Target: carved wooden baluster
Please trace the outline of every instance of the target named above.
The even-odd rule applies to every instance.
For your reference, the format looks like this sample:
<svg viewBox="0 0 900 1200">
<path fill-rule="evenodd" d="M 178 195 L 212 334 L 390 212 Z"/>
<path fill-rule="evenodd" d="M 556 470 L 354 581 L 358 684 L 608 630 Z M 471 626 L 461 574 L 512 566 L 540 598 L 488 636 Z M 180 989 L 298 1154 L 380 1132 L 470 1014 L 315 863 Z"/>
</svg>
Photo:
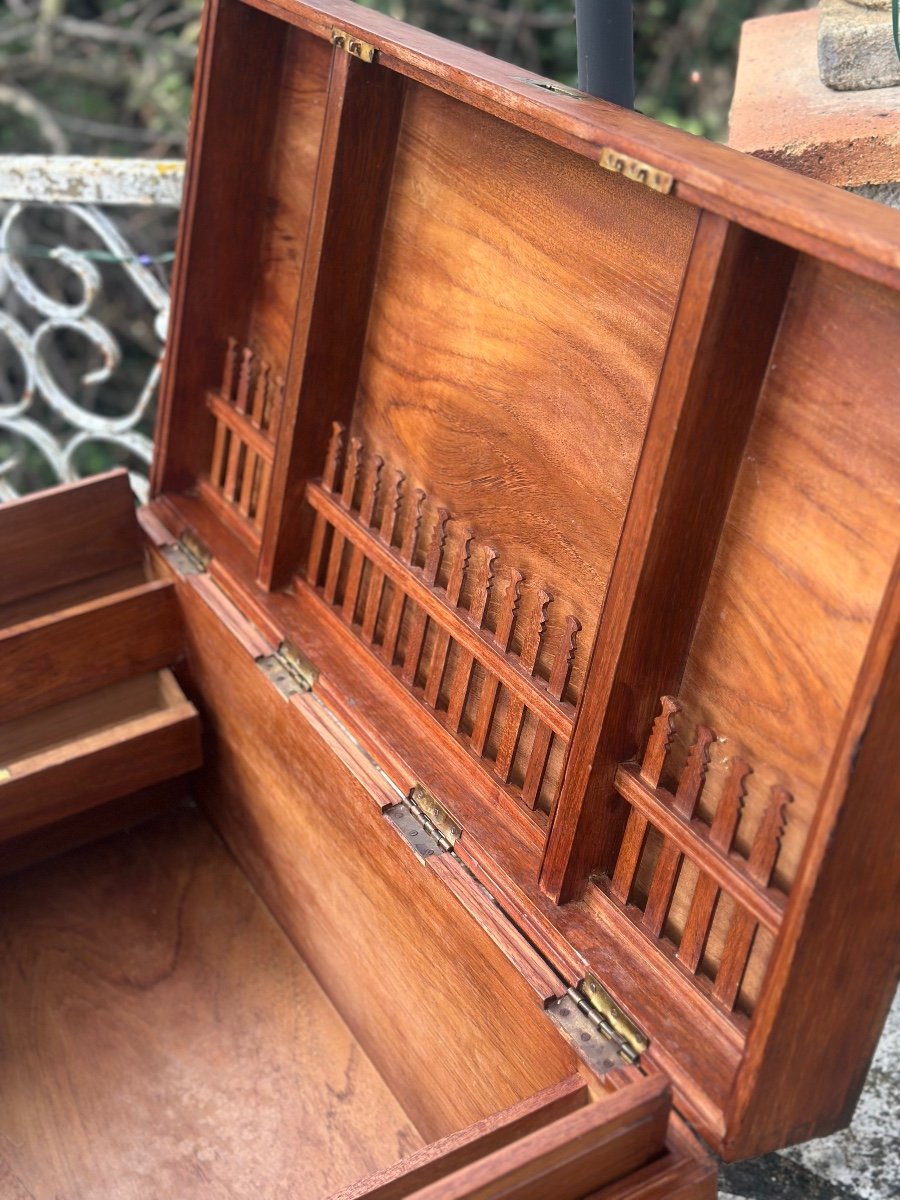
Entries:
<svg viewBox="0 0 900 1200">
<path fill-rule="evenodd" d="M 343 485 L 341 495 L 341 504 L 347 510 L 351 510 L 359 469 L 359 464 L 362 442 L 357 436 L 351 440 L 345 463 Z M 330 603 L 334 602 L 339 579 L 346 537 L 334 528 L 329 556 L 324 593 L 325 599 Z"/>
<path fill-rule="evenodd" d="M 234 337 L 229 336 L 224 359 L 223 374 L 220 392 L 222 399 L 229 403 L 233 403 L 233 395 L 238 344 Z"/>
<path fill-rule="evenodd" d="M 483 623 L 493 582 L 493 571 L 497 553 L 491 547 L 485 547 L 476 579 L 474 580 L 469 606 L 469 618 L 479 629 Z M 461 652 L 457 661 L 450 688 L 450 698 L 448 708 L 448 721 L 453 731 L 458 731 L 464 711 L 474 663 L 473 656 L 465 652 Z"/>
<path fill-rule="evenodd" d="M 253 396 L 253 401 L 250 412 L 251 421 L 256 428 L 262 429 L 263 416 L 266 410 L 269 387 L 270 366 L 265 362 L 260 360 Z"/>
<path fill-rule="evenodd" d="M 342 610 L 344 619 L 352 624 L 355 616 L 361 578 L 365 561 L 364 552 L 359 546 L 353 546 Z M 365 481 L 363 487 L 363 493 L 359 516 L 361 524 L 370 528 L 378 490 L 378 483 L 384 460 L 376 454 L 371 456 Z"/>
<path fill-rule="evenodd" d="M 427 613 L 417 605 L 414 609 L 410 621 L 402 677 L 409 686 L 414 686 L 425 635 L 427 620 Z M 450 516 L 446 509 L 442 508 L 438 512 L 437 519 L 423 569 L 423 581 L 430 587 L 434 586 L 440 566 L 446 534 L 446 526 Z"/>
<path fill-rule="evenodd" d="M 734 1006 L 749 957 L 757 927 L 754 918 L 739 906 L 733 916 L 725 942 L 725 946 L 716 976 L 713 992 L 715 999 L 730 1011 Z M 787 807 L 792 798 L 789 792 L 781 786 L 771 788 L 768 805 L 753 841 L 748 862 L 748 870 L 755 883 L 763 890 L 770 884 L 785 824 Z"/>
<path fill-rule="evenodd" d="M 678 959 L 693 973 L 697 970 L 704 950 L 719 890 L 711 876 L 701 873 L 697 881 L 677 955 Z M 710 842 L 725 854 L 730 851 L 744 800 L 746 776 L 751 772 L 750 766 L 738 757 L 731 762 L 727 778 L 714 815 L 710 830 Z"/>
<path fill-rule="evenodd" d="M 363 637 L 371 644 L 374 638 L 383 594 L 384 572 L 373 566 L 369 580 L 362 626 Z M 386 491 L 382 513 L 379 535 L 385 545 L 390 546 L 392 541 L 401 499 L 401 490 L 405 476 L 398 469 L 394 474 L 393 484 Z"/>
<path fill-rule="evenodd" d="M 488 673 L 485 678 L 470 741 L 472 748 L 477 755 L 482 755 L 492 723 L 500 683 L 496 677 Z M 519 571 L 511 570 L 509 583 L 503 597 L 493 642 L 501 652 L 506 654 L 513 629 L 521 584 L 523 577 Z"/>
<path fill-rule="evenodd" d="M 267 393 L 266 406 L 263 416 L 264 431 L 268 433 L 271 441 L 275 442 L 284 396 L 284 378 L 279 374 L 275 379 L 274 387 L 270 386 Z M 260 465 L 260 476 L 259 495 L 255 509 L 257 524 L 263 525 L 270 492 L 272 465 L 264 460 Z"/>
<path fill-rule="evenodd" d="M 536 729 L 523 782 L 523 799 L 533 809 L 539 797 L 553 735 L 552 730 L 541 722 Z M 552 666 L 548 686 L 548 693 L 556 699 L 562 699 L 568 682 L 575 651 L 576 639 L 582 625 L 572 616 L 568 616 L 565 622 L 563 635 Z"/>
<path fill-rule="evenodd" d="M 518 698 L 510 696 L 499 741 L 494 771 L 504 783 L 508 781 L 520 734 L 525 705 Z M 546 610 L 552 599 L 552 595 L 542 588 L 538 593 L 536 606 L 528 619 L 528 623 L 523 639 L 520 664 L 529 674 L 533 673 L 546 623 Z"/>
<path fill-rule="evenodd" d="M 245 458 L 240 496 L 239 507 L 243 515 L 249 518 L 253 510 L 254 493 L 258 493 L 258 473 L 259 457 L 248 445 L 245 449 Z M 268 385 L 269 365 L 260 361 L 253 393 L 253 402 L 249 413 L 252 424 L 259 428 L 261 415 L 264 409 Z"/>
<path fill-rule="evenodd" d="M 230 441 L 224 488 L 225 496 L 231 501 L 235 501 L 243 456 L 244 444 L 236 434 L 232 433 Z M 254 364 L 254 356 L 252 351 L 245 347 L 242 353 L 242 359 L 237 384 L 235 407 L 238 412 L 245 413 L 247 407 L 252 369 Z"/>
<path fill-rule="evenodd" d="M 210 482 L 219 489 L 223 486 L 223 473 L 228 441 L 228 429 L 223 422 L 216 420 L 216 425 L 210 473 Z M 220 389 L 220 397 L 227 402 L 232 403 L 237 345 L 235 338 L 229 338 L 225 352 L 222 383 Z"/>
<path fill-rule="evenodd" d="M 390 600 L 386 622 L 382 650 L 385 660 L 392 666 L 399 637 L 406 595 L 399 587 L 395 585 Z M 400 551 L 402 559 L 411 565 L 414 555 L 425 495 L 421 489 L 416 489 L 406 514 L 407 519 Z"/>
<path fill-rule="evenodd" d="M 343 443 L 345 427 L 334 421 L 327 451 L 322 483 L 323 488 L 330 493 L 334 490 Z M 308 560 L 307 577 L 310 584 L 314 587 L 318 586 L 318 581 L 327 523 L 323 514 L 316 512 Z"/>
<path fill-rule="evenodd" d="M 648 829 L 648 819 L 636 810 L 631 809 L 611 884 L 611 894 L 623 904 L 627 904 L 645 842 Z M 675 731 L 674 722 L 675 716 L 682 711 L 678 700 L 670 696 L 662 696 L 661 701 L 661 712 L 654 722 L 640 769 L 641 778 L 651 787 L 657 787 Z"/>
<path fill-rule="evenodd" d="M 436 632 L 431 659 L 428 669 L 425 696 L 426 701 L 433 709 L 437 706 L 450 643 L 450 633 L 440 627 Z M 447 600 L 454 606 L 458 604 L 469 556 L 470 546 L 473 534 L 471 529 L 464 529 L 459 548 L 450 571 L 446 591 Z"/>
<path fill-rule="evenodd" d="M 683 856 L 682 851 L 672 842 L 665 838 L 657 860 L 643 918 L 643 927 L 654 936 L 659 936 L 667 914 Z M 697 740 L 691 749 L 674 798 L 673 807 L 680 815 L 688 819 L 692 818 L 698 802 L 709 760 L 709 748 L 716 736 L 708 727 L 699 726 L 697 732 Z"/>
</svg>

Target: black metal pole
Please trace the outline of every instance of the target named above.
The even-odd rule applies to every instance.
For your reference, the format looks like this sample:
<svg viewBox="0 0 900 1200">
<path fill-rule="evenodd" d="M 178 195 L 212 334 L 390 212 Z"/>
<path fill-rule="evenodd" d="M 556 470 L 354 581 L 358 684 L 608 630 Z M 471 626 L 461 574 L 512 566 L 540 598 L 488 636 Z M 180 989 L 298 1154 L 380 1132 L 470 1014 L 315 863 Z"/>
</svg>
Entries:
<svg viewBox="0 0 900 1200">
<path fill-rule="evenodd" d="M 590 94 L 628 108 L 633 108 L 634 100 L 633 13 L 632 0 L 575 0 L 579 88 Z"/>
</svg>

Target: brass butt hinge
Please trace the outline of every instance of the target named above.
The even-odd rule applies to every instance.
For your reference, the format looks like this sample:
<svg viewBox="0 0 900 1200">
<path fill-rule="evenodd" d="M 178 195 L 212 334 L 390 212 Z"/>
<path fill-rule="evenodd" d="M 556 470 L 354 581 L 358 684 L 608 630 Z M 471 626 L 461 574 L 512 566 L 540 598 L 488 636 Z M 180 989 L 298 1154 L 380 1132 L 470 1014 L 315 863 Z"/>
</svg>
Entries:
<svg viewBox="0 0 900 1200">
<path fill-rule="evenodd" d="M 451 851 L 463 831 L 437 800 L 422 785 L 416 785 L 402 801 L 386 810 L 385 814 L 403 836 L 422 862 L 431 855 Z"/>
<path fill-rule="evenodd" d="M 609 147 L 602 147 L 599 160 L 600 165 L 606 169 L 618 173 L 655 191 L 665 194 L 671 193 L 675 181 L 673 175 L 649 164 L 620 153 Z"/>
<path fill-rule="evenodd" d="M 184 576 L 201 574 L 206 572 L 213 556 L 207 546 L 190 530 L 186 530 L 177 541 L 163 546 L 161 552 L 166 560 L 178 574 Z"/>
<path fill-rule="evenodd" d="M 338 28 L 333 28 L 331 34 L 331 41 L 333 46 L 344 51 L 366 63 L 372 63 L 377 52 L 376 47 Z"/>
<path fill-rule="evenodd" d="M 641 1054 L 649 1047 L 649 1040 L 621 1010 L 606 990 L 592 974 L 588 973 L 576 987 L 568 987 L 566 995 L 548 1005 L 548 1012 L 595 1071 L 600 1074 L 623 1067 L 623 1061 L 630 1065 L 637 1064 Z"/>
<path fill-rule="evenodd" d="M 256 661 L 258 667 L 285 698 L 298 694 L 312 691 L 318 677 L 318 670 L 308 657 L 289 641 L 283 641 L 274 654 L 260 657 Z"/>
</svg>

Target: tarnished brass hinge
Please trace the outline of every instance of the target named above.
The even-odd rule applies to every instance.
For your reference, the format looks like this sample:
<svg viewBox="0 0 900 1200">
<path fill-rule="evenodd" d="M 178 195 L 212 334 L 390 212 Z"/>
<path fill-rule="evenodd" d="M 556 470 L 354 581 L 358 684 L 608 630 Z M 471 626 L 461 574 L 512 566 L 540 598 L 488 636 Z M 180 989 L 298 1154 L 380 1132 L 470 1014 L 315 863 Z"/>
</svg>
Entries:
<svg viewBox="0 0 900 1200">
<path fill-rule="evenodd" d="M 416 785 L 402 801 L 386 810 L 385 814 L 403 836 L 421 861 L 431 855 L 451 851 L 463 831 L 437 800 L 422 785 Z"/>
<path fill-rule="evenodd" d="M 296 694 L 311 692 L 318 677 L 318 671 L 314 664 L 298 648 L 288 641 L 283 641 L 275 654 L 261 657 L 256 660 L 258 667 L 285 698 Z"/>
<path fill-rule="evenodd" d="M 601 1032 L 620 1044 L 620 1052 L 631 1061 L 635 1061 L 649 1047 L 649 1040 L 643 1033 L 620 1008 L 609 993 L 591 973 L 587 973 L 575 994 L 589 1004 L 594 1013 L 599 1019 Z"/>
<path fill-rule="evenodd" d="M 367 63 L 373 63 L 376 53 L 376 47 L 338 28 L 333 28 L 331 35 L 332 45 Z"/>
<path fill-rule="evenodd" d="M 601 166 L 611 171 L 618 173 L 655 191 L 665 194 L 671 192 L 675 181 L 673 175 L 649 164 L 620 153 L 609 147 L 602 147 L 599 160 Z"/>
<path fill-rule="evenodd" d="M 206 571 L 213 556 L 207 546 L 190 530 L 186 530 L 179 540 L 162 547 L 162 554 L 173 568 L 182 576 L 201 574 Z"/>
</svg>

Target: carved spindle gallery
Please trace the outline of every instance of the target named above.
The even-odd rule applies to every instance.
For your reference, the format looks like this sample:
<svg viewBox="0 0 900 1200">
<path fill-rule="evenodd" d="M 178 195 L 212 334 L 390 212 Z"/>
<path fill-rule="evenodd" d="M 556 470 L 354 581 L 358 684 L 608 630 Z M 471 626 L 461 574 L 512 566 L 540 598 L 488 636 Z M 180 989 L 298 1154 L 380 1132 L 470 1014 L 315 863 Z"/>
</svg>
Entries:
<svg viewBox="0 0 900 1200">
<path fill-rule="evenodd" d="M 507 569 L 493 630 L 485 628 L 494 589 L 496 553 L 491 547 L 476 547 L 471 529 L 455 530 L 450 512 L 442 507 L 431 513 L 421 488 L 403 495 L 404 473 L 395 471 L 386 483 L 381 456 L 370 455 L 360 483 L 361 440 L 354 438 L 347 454 L 339 498 L 335 489 L 344 428 L 335 424 L 329 441 L 322 482 L 308 484 L 307 497 L 314 513 L 307 579 L 320 597 L 364 644 L 373 648 L 394 676 L 522 803 L 535 810 L 545 782 L 554 736 L 565 746 L 571 734 L 575 708 L 564 698 L 574 659 L 579 622 L 568 616 L 546 681 L 536 674 L 552 603 L 551 592 L 539 587 L 521 615 L 517 615 L 524 582 L 521 571 Z M 532 735 L 526 749 L 519 751 L 526 720 L 531 721 Z M 324 547 L 330 536 L 327 568 L 320 586 Z M 429 529 L 426 545 L 419 547 L 421 530 Z M 380 503 L 381 514 L 377 529 L 374 524 Z M 520 642 L 518 654 L 510 647 Z"/>
</svg>

